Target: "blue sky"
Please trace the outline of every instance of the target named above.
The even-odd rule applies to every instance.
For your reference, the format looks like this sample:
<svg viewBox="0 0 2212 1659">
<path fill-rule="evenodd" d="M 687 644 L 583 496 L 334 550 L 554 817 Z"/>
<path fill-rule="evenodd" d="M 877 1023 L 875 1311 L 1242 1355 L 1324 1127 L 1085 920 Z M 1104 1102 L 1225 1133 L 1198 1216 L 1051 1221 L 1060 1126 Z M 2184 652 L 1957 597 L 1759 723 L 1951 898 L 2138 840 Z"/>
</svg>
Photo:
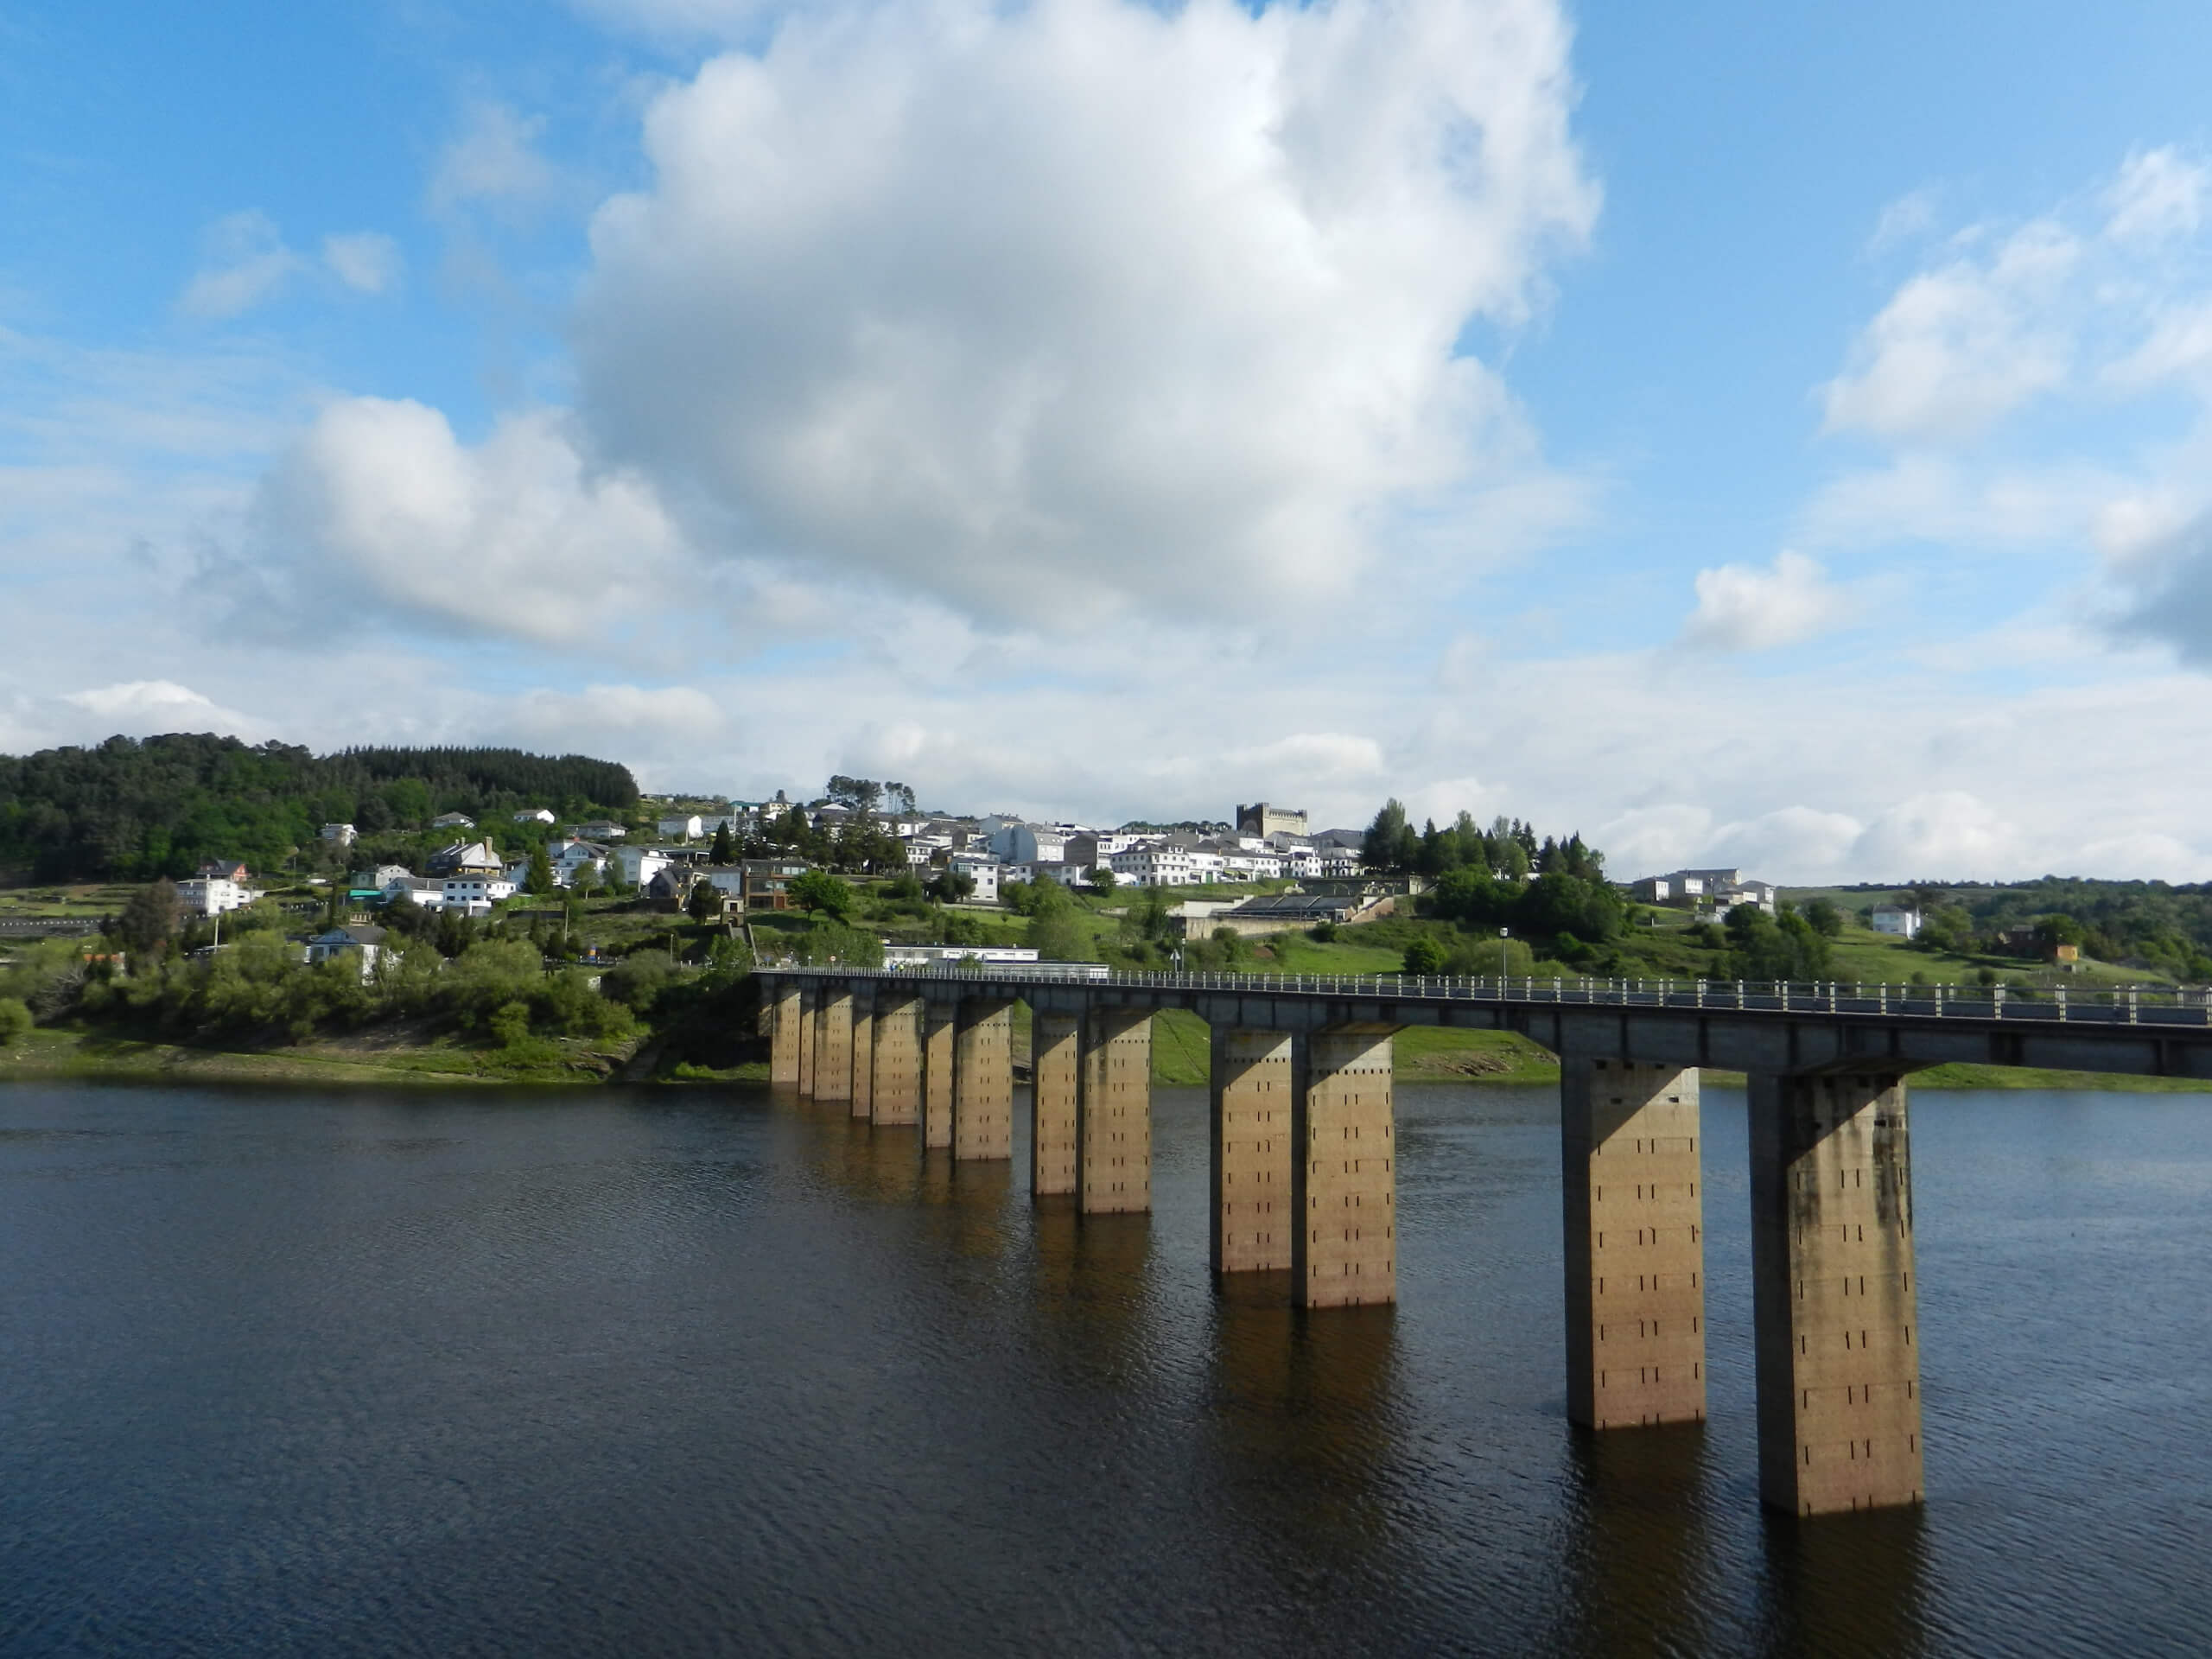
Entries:
<svg viewBox="0 0 2212 1659">
<path fill-rule="evenodd" d="M 1207 814 L 1262 795 L 1350 823 L 1395 793 L 1421 812 L 1527 815 L 1610 846 L 1623 874 L 1688 860 L 1740 861 L 1776 880 L 2084 874 L 2212 878 L 2203 668 L 2212 651 L 2212 146 L 2201 99 L 2212 19 L 2201 5 L 1789 8 L 1420 0 L 1284 9 L 1073 0 L 777 6 L 752 0 L 577 0 L 569 4 L 0 8 L 0 749 L 181 728 L 328 745 L 391 737 L 574 747 L 627 760 L 649 785 L 764 792 L 846 771 L 909 779 L 933 803 L 1098 817 Z"/>
</svg>

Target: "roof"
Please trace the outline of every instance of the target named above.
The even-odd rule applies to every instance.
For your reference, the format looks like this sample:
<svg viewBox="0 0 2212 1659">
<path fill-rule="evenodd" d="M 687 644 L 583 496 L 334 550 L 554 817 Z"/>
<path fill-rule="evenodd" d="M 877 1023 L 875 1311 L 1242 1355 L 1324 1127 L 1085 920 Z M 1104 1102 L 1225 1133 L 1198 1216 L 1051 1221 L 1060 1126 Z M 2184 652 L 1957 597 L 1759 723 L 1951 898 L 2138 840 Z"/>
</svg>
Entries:
<svg viewBox="0 0 2212 1659">
<path fill-rule="evenodd" d="M 1251 898 L 1219 914 L 1236 918 L 1328 918 L 1357 907 L 1356 900 L 1345 895 L 1284 894 Z"/>
<path fill-rule="evenodd" d="M 315 937 L 311 943 L 329 944 L 341 939 L 357 945 L 379 944 L 386 936 L 386 929 L 371 925 L 355 924 L 334 928 Z"/>
</svg>

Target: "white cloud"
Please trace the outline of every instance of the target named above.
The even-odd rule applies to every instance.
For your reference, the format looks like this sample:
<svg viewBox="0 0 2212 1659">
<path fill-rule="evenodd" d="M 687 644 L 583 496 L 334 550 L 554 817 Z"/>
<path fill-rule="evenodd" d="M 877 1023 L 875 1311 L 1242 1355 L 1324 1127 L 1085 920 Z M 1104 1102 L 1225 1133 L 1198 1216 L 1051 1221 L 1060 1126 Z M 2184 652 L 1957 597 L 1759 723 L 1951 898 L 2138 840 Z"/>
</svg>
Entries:
<svg viewBox="0 0 2212 1659">
<path fill-rule="evenodd" d="M 468 105 L 460 130 L 441 154 L 429 185 L 429 198 L 433 210 L 445 216 L 477 205 L 524 213 L 544 204 L 559 188 L 560 173 L 537 148 L 544 124 L 541 118 L 527 117 L 498 100 L 480 99 Z"/>
<path fill-rule="evenodd" d="M 1495 556 L 1563 511 L 1558 493 L 1515 493 L 1545 468 L 1498 376 L 1456 346 L 1470 319 L 1517 323 L 1538 303 L 1550 259 L 1586 237 L 1598 201 L 1569 138 L 1568 29 L 1550 0 L 1412 0 L 1249 12 L 1224 0 L 1158 10 L 1124 0 L 1046 0 L 1020 8 L 944 0 L 934 4 L 793 16 L 758 55 L 727 54 L 656 100 L 645 121 L 652 187 L 608 202 L 593 221 L 594 264 L 577 328 L 584 416 L 607 448 L 712 512 L 723 533 L 817 573 L 884 576 L 988 618 L 1095 617 L 1103 602 L 1209 615 L 1348 592 L 1393 525 L 1479 495 L 1500 511 L 1463 517 L 1447 558 L 1456 569 Z"/>
<path fill-rule="evenodd" d="M 1784 550 L 1769 571 L 1738 563 L 1700 570 L 1694 580 L 1698 603 L 1683 632 L 1687 643 L 1724 651 L 1759 651 L 1796 643 L 1850 624 L 1858 607 L 1848 591 L 1828 581 L 1820 563 L 1801 554 Z"/>
<path fill-rule="evenodd" d="M 648 486 L 626 472 L 589 467 L 557 412 L 538 411 L 506 418 L 476 448 L 461 444 L 441 413 L 412 401 L 358 397 L 332 403 L 263 485 L 248 554 L 272 601 L 296 615 L 313 614 L 323 603 L 370 601 L 447 628 L 563 644 L 613 635 L 645 602 L 652 611 L 682 611 L 682 595 L 664 584 L 687 571 L 683 544 Z"/>
<path fill-rule="evenodd" d="M 346 288 L 367 295 L 381 295 L 398 287 L 404 264 L 397 243 L 391 237 L 372 231 L 326 236 L 321 247 L 323 265 Z"/>
<path fill-rule="evenodd" d="M 60 700 L 116 724 L 116 728 L 130 734 L 183 729 L 210 730 L 242 734 L 266 730 L 264 721 L 220 707 L 207 696 L 166 679 L 119 683 L 64 695 Z"/>
<path fill-rule="evenodd" d="M 2106 234 L 2122 242 L 2152 242 L 2179 235 L 2193 235 L 2202 225 L 2208 185 L 2212 185 L 2212 171 L 2168 147 L 2134 155 L 2125 162 L 2104 196 L 2110 213 Z"/>
<path fill-rule="evenodd" d="M 1972 436 L 2032 397 L 2063 384 L 2068 372 L 2071 345 L 2066 330 L 2050 313 L 2082 257 L 2079 239 L 2055 222 L 2039 219 L 2005 238 L 1986 259 L 1970 252 L 1908 280 L 1867 327 L 1853 349 L 1852 367 L 1822 390 L 1827 430 L 1857 431 L 1887 438 L 1953 440 Z"/>
<path fill-rule="evenodd" d="M 2116 532 L 2117 544 L 2106 567 L 2115 600 L 2114 626 L 2122 634 L 2155 639 L 2173 647 L 2183 660 L 2202 667 L 2212 667 L 2212 512 L 2173 525 L 2171 504 L 2140 507 L 2123 518 Z"/>
<path fill-rule="evenodd" d="M 1946 790 L 1916 795 L 1882 813 L 1852 847 L 1851 858 L 1862 867 L 1898 872 L 1897 880 L 1941 874 L 1953 878 L 1986 879 L 2022 871 L 2025 837 L 2018 828 L 1982 799 L 1965 791 Z"/>
<path fill-rule="evenodd" d="M 285 245 L 275 224 L 262 212 L 250 210 L 228 214 L 210 226 L 204 238 L 202 264 L 177 302 L 179 309 L 188 315 L 213 320 L 231 318 L 276 297 L 306 265 L 302 258 Z"/>
</svg>

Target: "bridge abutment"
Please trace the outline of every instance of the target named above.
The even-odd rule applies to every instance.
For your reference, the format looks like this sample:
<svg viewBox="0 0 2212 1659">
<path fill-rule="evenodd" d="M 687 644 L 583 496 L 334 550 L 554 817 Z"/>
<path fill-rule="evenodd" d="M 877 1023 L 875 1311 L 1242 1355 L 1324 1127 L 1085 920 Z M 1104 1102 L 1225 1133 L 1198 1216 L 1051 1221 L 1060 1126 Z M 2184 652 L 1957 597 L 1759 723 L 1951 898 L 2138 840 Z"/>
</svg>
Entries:
<svg viewBox="0 0 2212 1659">
<path fill-rule="evenodd" d="M 1033 1198 L 1075 1193 L 1079 1185 L 1077 1157 L 1081 1014 L 1032 1009 L 1032 1093 L 1031 1180 Z"/>
<path fill-rule="evenodd" d="M 1080 1062 L 1077 1083 L 1077 1136 L 1082 1212 L 1095 1214 L 1150 1211 L 1152 1020 L 1148 1011 L 1095 1007 L 1082 1016 Z"/>
<path fill-rule="evenodd" d="M 1293 1236 L 1298 1227 L 1292 1191 L 1293 1144 L 1294 1039 L 1288 1032 L 1214 1025 L 1210 1045 L 1211 1266 L 1216 1274 L 1291 1268 Z"/>
<path fill-rule="evenodd" d="M 1706 1405 L 1699 1075 L 1695 1069 L 1568 1055 L 1561 1062 L 1561 1134 L 1568 1410 L 1572 1421 L 1598 1429 L 1704 1421 Z"/>
<path fill-rule="evenodd" d="M 1906 1085 L 1898 1075 L 1792 1075 L 1753 1071 L 1749 1079 L 1760 1495 L 1768 1504 L 1801 1516 L 1917 1503 L 1923 1494 Z"/>
<path fill-rule="evenodd" d="M 954 1096 L 953 1149 L 956 1161 L 1007 1160 L 1011 1157 L 1012 1051 L 1011 1002 L 964 998 L 959 1004 L 954 1027 Z"/>
<path fill-rule="evenodd" d="M 1395 1302 L 1395 1111 L 1391 1033 L 1325 1029 L 1294 1035 L 1292 1071 L 1293 1212 L 1292 1265 L 1297 1297 L 1307 1308 Z"/>
</svg>

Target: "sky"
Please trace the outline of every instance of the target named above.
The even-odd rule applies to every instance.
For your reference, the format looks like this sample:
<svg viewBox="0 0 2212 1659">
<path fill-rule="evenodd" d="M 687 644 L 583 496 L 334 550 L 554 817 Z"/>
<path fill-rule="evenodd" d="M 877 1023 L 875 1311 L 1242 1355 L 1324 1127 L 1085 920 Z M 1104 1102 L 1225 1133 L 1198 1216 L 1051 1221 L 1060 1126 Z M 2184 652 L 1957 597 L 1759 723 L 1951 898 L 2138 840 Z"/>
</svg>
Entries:
<svg viewBox="0 0 2212 1659">
<path fill-rule="evenodd" d="M 2212 880 L 2212 10 L 2196 0 L 1778 7 L 1745 1 L 1349 0 L 1300 5 L 1122 0 L 385 0 L 176 7 L 0 3 L 0 753 L 184 729 L 302 743 L 510 743 L 626 761 L 645 788 L 756 798 L 848 773 L 910 782 L 930 807 L 1087 820 L 1217 818 L 1261 798 L 1357 826 L 1392 795 L 1421 817 L 1516 816 L 1605 848 L 1617 876 L 1719 863 L 1784 883 L 2087 876 Z"/>
</svg>

